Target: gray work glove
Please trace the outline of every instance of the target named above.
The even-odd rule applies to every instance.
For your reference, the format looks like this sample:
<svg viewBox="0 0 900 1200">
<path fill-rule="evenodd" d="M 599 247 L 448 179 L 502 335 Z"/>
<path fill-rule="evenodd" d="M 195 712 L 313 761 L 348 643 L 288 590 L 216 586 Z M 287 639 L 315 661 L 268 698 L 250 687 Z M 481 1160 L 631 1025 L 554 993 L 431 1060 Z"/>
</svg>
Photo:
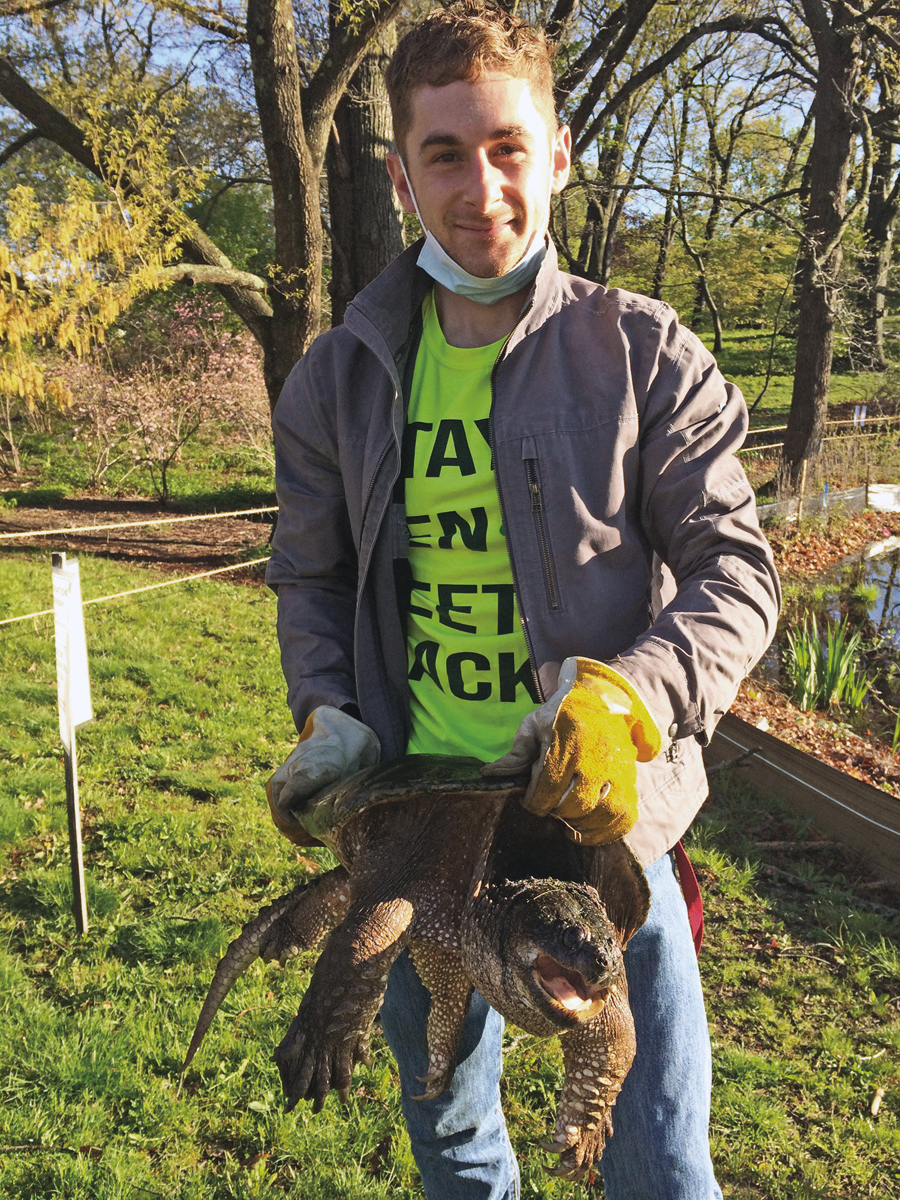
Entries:
<svg viewBox="0 0 900 1200">
<path fill-rule="evenodd" d="M 380 761 L 380 742 L 372 729 L 341 710 L 324 704 L 314 710 L 305 723 L 296 747 L 269 780 L 266 790 L 274 823 L 286 837 L 298 844 L 309 844 L 309 839 L 296 813 L 304 808 L 308 800 L 323 789 Z"/>
</svg>

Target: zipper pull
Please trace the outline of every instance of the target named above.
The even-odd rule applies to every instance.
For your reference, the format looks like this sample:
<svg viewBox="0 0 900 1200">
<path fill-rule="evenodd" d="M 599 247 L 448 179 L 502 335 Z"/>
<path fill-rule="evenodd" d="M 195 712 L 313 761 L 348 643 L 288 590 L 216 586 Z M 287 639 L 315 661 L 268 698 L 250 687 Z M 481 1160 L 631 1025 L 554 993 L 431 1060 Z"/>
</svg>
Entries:
<svg viewBox="0 0 900 1200">
<path fill-rule="evenodd" d="M 529 488 L 532 498 L 531 509 L 532 513 L 537 514 L 542 513 L 542 499 L 540 483 L 536 480 L 532 479 L 529 483 Z"/>
</svg>

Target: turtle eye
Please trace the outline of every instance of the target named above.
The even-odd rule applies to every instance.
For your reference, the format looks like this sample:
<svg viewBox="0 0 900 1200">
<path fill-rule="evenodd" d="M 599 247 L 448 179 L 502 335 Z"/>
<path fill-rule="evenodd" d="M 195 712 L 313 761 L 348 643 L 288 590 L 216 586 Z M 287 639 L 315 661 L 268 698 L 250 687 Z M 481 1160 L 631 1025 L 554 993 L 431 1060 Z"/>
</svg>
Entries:
<svg viewBox="0 0 900 1200">
<path fill-rule="evenodd" d="M 578 926 L 566 928 L 562 936 L 563 944 L 569 949 L 574 950 L 578 949 L 585 941 L 590 941 L 590 933 L 585 928 Z"/>
</svg>

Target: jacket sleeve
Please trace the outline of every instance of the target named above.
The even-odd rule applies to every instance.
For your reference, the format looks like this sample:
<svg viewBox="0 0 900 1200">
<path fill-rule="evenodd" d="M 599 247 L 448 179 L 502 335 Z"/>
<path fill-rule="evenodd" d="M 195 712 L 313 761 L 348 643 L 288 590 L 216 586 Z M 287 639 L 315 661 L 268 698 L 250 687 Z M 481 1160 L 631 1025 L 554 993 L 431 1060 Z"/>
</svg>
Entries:
<svg viewBox="0 0 900 1200">
<path fill-rule="evenodd" d="M 266 579 L 278 596 L 278 633 L 283 671 L 288 685 L 288 703 L 299 731 L 312 710 L 323 703 L 339 708 L 357 702 L 353 665 L 357 562 L 338 454 L 333 405 L 328 407 L 317 380 L 317 353 L 315 345 L 293 370 L 284 387 L 273 416 L 276 463 L 276 484 L 279 512 Z"/>
<path fill-rule="evenodd" d="M 634 360 L 636 396 L 643 397 L 640 456 L 642 526 L 652 548 L 674 578 L 675 592 L 636 643 L 611 664 L 631 680 L 651 710 L 665 739 L 692 736 L 707 745 L 719 719 L 730 708 L 740 683 L 761 656 L 774 636 L 780 601 L 780 587 L 771 552 L 757 521 L 754 494 L 735 454 L 746 434 L 749 417 L 740 390 L 725 381 L 711 355 L 695 336 L 679 324 L 666 305 Z"/>
</svg>

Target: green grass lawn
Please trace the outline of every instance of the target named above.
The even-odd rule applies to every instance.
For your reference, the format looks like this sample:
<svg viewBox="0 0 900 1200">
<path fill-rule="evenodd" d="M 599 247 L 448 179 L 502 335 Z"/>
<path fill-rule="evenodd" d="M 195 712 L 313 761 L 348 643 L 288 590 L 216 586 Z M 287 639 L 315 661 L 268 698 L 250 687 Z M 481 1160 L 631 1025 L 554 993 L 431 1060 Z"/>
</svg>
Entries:
<svg viewBox="0 0 900 1200">
<path fill-rule="evenodd" d="M 749 407 L 753 406 L 764 387 L 771 342 L 770 333 L 764 330 L 742 330 L 723 334 L 723 351 L 716 357 L 721 369 L 727 378 L 739 386 Z M 791 400 L 796 343 L 791 337 L 778 336 L 775 341 L 771 376 L 762 398 L 751 413 L 751 427 L 784 424 L 787 420 Z M 832 374 L 829 393 L 830 403 L 851 402 L 855 404 L 871 403 L 873 394 L 885 385 L 885 377 L 872 373 L 860 373 L 838 367 Z M 711 334 L 702 334 L 702 339 L 711 350 L 713 340 Z"/>
<path fill-rule="evenodd" d="M 262 783 L 294 742 L 274 636 L 275 600 L 263 587 L 205 581 L 85 609 L 96 720 L 78 734 L 91 930 L 78 937 L 71 916 L 63 773 L 55 707 L 55 661 L 50 617 L 0 629 L 0 1197 L 112 1200 L 277 1197 L 329 1200 L 421 1197 L 401 1117 L 393 1062 L 379 1039 L 373 1067 L 360 1070 L 346 1110 L 331 1097 L 320 1115 L 283 1112 L 272 1052 L 296 1009 L 308 963 L 287 970 L 259 963 L 234 987 L 181 1088 L 178 1069 L 215 963 L 240 923 L 328 857 L 323 850 L 300 856 L 269 825 Z M 716 796 L 696 826 L 689 846 L 706 888 L 709 936 L 701 960 L 714 1035 L 713 1150 L 725 1197 L 766 1200 L 900 1198 L 900 923 L 854 906 L 855 864 L 837 853 L 820 863 L 802 847 L 810 831 L 738 782 L 719 774 Z M 562 1075 L 555 1045 L 508 1030 L 504 1101 L 528 1199 L 602 1196 L 601 1185 L 560 1183 L 544 1175 L 535 1142 L 545 1134 Z M 7 553 L 2 563 L 1 618 L 50 606 L 48 559 Z M 147 572 L 82 557 L 84 598 L 154 581 Z M 809 893 L 773 881 L 762 871 L 773 838 L 799 842 L 796 872 L 815 886 Z M 868 1111 L 877 1086 L 886 1090 L 877 1119 Z"/>
<path fill-rule="evenodd" d="M 227 431 L 212 428 L 201 438 L 187 444 L 169 473 L 169 507 L 179 511 L 200 512 L 261 506 L 274 503 L 274 481 L 271 467 L 234 444 Z M 24 433 L 21 438 L 22 474 L 10 484 L 0 484 L 0 509 L 31 506 L 50 507 L 62 500 L 85 492 L 88 488 L 89 472 L 83 447 L 69 436 L 65 413 L 53 414 L 53 433 Z M 145 468 L 126 473 L 112 469 L 98 492 L 104 494 L 155 498 L 154 480 Z"/>
</svg>

